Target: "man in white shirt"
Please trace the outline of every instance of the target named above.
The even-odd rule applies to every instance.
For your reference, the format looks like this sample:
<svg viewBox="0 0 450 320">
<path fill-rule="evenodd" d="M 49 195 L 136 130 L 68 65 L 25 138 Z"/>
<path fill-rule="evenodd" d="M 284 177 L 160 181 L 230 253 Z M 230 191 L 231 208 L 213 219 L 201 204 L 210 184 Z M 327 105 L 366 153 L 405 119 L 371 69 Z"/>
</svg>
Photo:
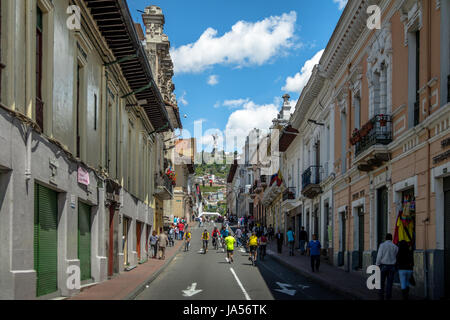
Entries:
<svg viewBox="0 0 450 320">
<path fill-rule="evenodd" d="M 376 261 L 376 265 L 380 267 L 381 273 L 381 281 L 380 300 L 384 300 L 384 295 L 386 291 L 386 300 L 390 300 L 392 296 L 392 289 L 395 273 L 396 257 L 399 249 L 392 241 L 392 234 L 386 234 L 386 240 L 380 246 L 378 252 Z M 387 286 L 385 286 L 386 278 L 387 280 Z"/>
</svg>

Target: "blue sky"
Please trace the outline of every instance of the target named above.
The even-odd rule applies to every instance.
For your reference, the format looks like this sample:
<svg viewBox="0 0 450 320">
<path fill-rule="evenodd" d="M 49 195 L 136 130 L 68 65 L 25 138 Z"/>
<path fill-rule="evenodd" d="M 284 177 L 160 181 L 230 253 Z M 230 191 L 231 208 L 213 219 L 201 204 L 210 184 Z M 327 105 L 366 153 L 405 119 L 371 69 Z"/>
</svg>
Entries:
<svg viewBox="0 0 450 320">
<path fill-rule="evenodd" d="M 212 128 L 219 130 L 219 144 L 223 143 L 220 133 L 238 136 L 238 144 L 242 144 L 243 139 L 249 130 L 255 127 L 266 129 L 270 126 L 272 119 L 281 106 L 283 94 L 289 93 L 294 106 L 314 64 L 317 63 L 335 27 L 345 5 L 346 0 L 280 0 L 276 1 L 256 0 L 174 0 L 158 1 L 128 0 L 128 4 L 135 21 L 142 23 L 141 13 L 136 10 L 143 10 L 150 5 L 156 5 L 162 8 L 166 21 L 164 32 L 168 35 L 172 49 L 171 53 L 175 66 L 174 82 L 176 87 L 176 93 L 186 135 L 194 135 L 194 121 L 202 120 L 203 149 L 210 149 Z"/>
</svg>

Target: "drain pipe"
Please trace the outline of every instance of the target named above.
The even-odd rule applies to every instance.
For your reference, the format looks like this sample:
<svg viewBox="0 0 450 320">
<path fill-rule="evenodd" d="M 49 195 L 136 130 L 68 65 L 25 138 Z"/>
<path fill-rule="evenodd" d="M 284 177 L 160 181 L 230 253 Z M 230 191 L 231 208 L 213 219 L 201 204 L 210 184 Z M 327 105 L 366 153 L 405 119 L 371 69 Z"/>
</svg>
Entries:
<svg viewBox="0 0 450 320">
<path fill-rule="evenodd" d="M 430 160 L 431 150 L 430 151 L 431 146 L 429 142 L 430 136 L 430 129 L 426 127 L 427 135 L 427 183 L 427 214 L 426 218 L 423 222 L 424 224 L 424 263 L 425 267 L 424 269 L 425 275 L 424 284 L 425 296 L 428 300 L 429 296 L 429 287 L 428 283 L 429 277 L 428 258 L 427 254 L 428 240 L 428 233 L 427 229 L 430 221 L 430 212 L 431 204 L 430 200 L 431 194 L 431 164 Z M 428 31 L 427 38 L 427 82 L 431 77 L 431 3 L 428 3 L 427 18 Z M 427 95 L 428 105 L 427 116 L 429 117 L 431 113 L 431 88 L 427 84 Z"/>
</svg>

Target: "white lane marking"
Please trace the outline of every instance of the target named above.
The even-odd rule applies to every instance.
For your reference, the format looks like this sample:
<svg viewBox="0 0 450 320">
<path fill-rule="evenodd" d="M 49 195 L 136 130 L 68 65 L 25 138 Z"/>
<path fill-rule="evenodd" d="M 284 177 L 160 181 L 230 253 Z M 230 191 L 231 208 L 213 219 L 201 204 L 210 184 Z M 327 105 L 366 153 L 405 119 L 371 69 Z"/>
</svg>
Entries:
<svg viewBox="0 0 450 320">
<path fill-rule="evenodd" d="M 248 294 L 243 286 L 241 282 L 237 276 L 233 268 L 230 268 L 230 270 L 234 276 L 242 292 L 243 292 L 246 299 L 247 300 L 251 300 L 250 296 Z"/>
<path fill-rule="evenodd" d="M 291 290 L 288 288 L 293 286 L 291 284 L 287 284 L 278 282 L 275 283 L 282 289 L 276 289 L 274 290 L 291 296 L 294 296 L 296 292 L 296 290 Z"/>
<path fill-rule="evenodd" d="M 193 283 L 192 285 L 187 288 L 187 290 L 183 290 L 183 296 L 186 297 L 190 297 L 195 295 L 203 291 L 204 290 L 196 290 L 197 284 L 198 283 Z"/>
<path fill-rule="evenodd" d="M 226 262 L 230 262 L 229 261 L 228 257 L 225 258 Z"/>
<path fill-rule="evenodd" d="M 307 289 L 311 287 L 307 286 L 299 284 L 298 286 L 299 286 L 302 290 Z"/>
<path fill-rule="evenodd" d="M 244 248 L 240 248 L 240 252 L 242 253 L 246 253 L 246 250 Z"/>
</svg>

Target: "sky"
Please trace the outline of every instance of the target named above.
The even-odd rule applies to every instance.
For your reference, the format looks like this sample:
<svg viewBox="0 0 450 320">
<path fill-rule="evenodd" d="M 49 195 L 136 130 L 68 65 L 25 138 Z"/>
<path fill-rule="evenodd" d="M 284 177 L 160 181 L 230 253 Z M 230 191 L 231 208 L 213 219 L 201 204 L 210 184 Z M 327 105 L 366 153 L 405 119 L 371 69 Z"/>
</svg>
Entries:
<svg viewBox="0 0 450 320">
<path fill-rule="evenodd" d="M 348 0 L 280 0 L 276 1 L 260 0 L 167 0 L 163 1 L 127 0 L 130 11 L 135 21 L 142 23 L 141 13 L 147 6 L 156 5 L 162 9 L 166 21 L 164 31 L 171 43 L 171 54 L 174 64 L 175 74 L 173 80 L 183 125 L 182 138 L 197 137 L 197 150 L 211 150 L 213 143 L 212 134 L 218 134 L 218 147 L 229 152 L 241 148 L 249 131 L 254 128 L 267 130 L 281 108 L 283 94 L 288 93 L 291 97 L 291 104 L 294 108 L 302 90 L 309 78 L 314 65 L 318 63 Z M 234 144 L 227 136 L 236 136 Z"/>
</svg>

